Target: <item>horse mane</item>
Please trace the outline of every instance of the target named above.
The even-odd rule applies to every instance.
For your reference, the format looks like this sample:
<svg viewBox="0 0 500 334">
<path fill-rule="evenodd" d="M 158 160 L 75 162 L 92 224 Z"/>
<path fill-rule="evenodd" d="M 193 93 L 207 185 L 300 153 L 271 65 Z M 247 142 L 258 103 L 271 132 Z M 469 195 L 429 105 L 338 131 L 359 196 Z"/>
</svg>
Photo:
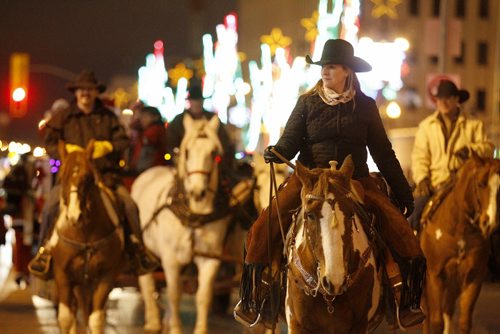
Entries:
<svg viewBox="0 0 500 334">
<path fill-rule="evenodd" d="M 89 175 L 93 180 L 94 176 L 94 171 L 85 151 L 77 151 L 67 154 L 66 154 L 62 162 L 60 170 L 58 176 L 61 186 L 62 192 L 62 197 L 66 205 L 69 197 L 70 188 L 66 186 L 70 183 L 73 175 L 73 166 L 76 164 L 84 164 L 86 169 L 87 167 L 90 171 Z M 84 198 L 85 193 L 85 189 L 78 189 L 79 194 Z"/>
</svg>

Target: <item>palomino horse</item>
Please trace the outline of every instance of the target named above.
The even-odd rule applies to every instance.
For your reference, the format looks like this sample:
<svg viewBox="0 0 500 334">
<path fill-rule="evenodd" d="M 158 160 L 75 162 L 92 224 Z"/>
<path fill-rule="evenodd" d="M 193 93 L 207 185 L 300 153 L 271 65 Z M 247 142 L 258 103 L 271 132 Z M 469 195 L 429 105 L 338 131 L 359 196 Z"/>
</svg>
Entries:
<svg viewBox="0 0 500 334">
<path fill-rule="evenodd" d="M 427 318 L 424 328 L 431 333 L 453 333 L 452 322 L 456 301 L 459 297 L 460 312 L 459 321 L 459 333 L 470 333 L 472 324 L 472 313 L 481 289 L 482 283 L 487 273 L 487 265 L 489 249 L 489 237 L 498 224 L 498 216 L 497 199 L 500 182 L 500 160 L 471 157 L 457 173 L 455 183 L 435 210 L 423 219 L 424 226 L 422 230 L 420 239 L 422 249 L 427 259 L 427 277 L 426 296 Z"/>
<path fill-rule="evenodd" d="M 231 217 L 226 206 L 221 213 L 216 204 L 219 173 L 218 157 L 222 155 L 222 147 L 217 135 L 219 124 L 218 118 L 214 117 L 209 121 L 194 121 L 186 114 L 184 121 L 185 135 L 181 144 L 177 171 L 169 167 L 154 167 L 141 174 L 133 184 L 131 194 L 139 207 L 145 245 L 160 258 L 166 276 L 168 304 L 170 310 L 169 333 L 183 333 L 179 310 L 182 288 L 180 279 L 181 269 L 192 261 L 198 266 L 198 288 L 196 294 L 197 317 L 195 327 L 195 333 L 206 333 L 209 309 L 212 298 L 212 287 L 221 262 L 218 257 L 222 254 L 225 239 Z M 158 308 L 153 297 L 154 283 L 151 275 L 145 275 L 138 278 L 145 302 L 146 320 L 145 329 L 158 331 L 161 327 Z M 171 195 L 171 190 L 174 186 L 185 189 L 176 195 Z M 183 202 L 185 206 L 180 206 L 178 202 Z M 178 199 L 187 199 L 187 203 Z"/>
<path fill-rule="evenodd" d="M 60 213 L 51 239 L 53 259 L 54 276 L 59 298 L 59 308 L 58 321 L 62 333 L 77 333 L 76 317 L 77 301 L 82 310 L 85 323 L 87 323 L 91 333 L 104 333 L 105 317 L 105 305 L 109 293 L 113 287 L 115 278 L 122 268 L 124 259 L 123 252 L 124 243 L 123 234 L 116 210 L 113 208 L 115 201 L 113 193 L 102 182 L 101 176 L 93 163 L 94 141 L 90 141 L 85 150 L 66 153 L 64 143 L 59 142 L 59 149 L 62 159 L 62 166 L 60 172 L 61 189 Z"/>
<path fill-rule="evenodd" d="M 373 228 L 364 209 L 360 204 L 363 197 L 361 186 L 351 179 L 354 166 L 350 156 L 345 159 L 341 168 L 337 170 L 335 161 L 330 162 L 331 168 L 309 170 L 297 162 L 296 173 L 303 185 L 301 193 L 302 209 L 290 230 L 287 239 L 288 271 L 285 310 L 289 333 L 365 333 L 379 324 L 382 318 L 380 308 L 382 297 L 381 274 L 377 265 L 370 235 Z"/>
</svg>

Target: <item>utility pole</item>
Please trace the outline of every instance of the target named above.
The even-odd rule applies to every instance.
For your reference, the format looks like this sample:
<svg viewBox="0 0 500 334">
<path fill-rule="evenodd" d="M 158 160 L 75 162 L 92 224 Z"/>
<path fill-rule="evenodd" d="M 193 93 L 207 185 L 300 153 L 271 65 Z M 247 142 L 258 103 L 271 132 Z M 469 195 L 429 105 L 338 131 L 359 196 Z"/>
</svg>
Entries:
<svg viewBox="0 0 500 334">
<path fill-rule="evenodd" d="M 440 15 L 440 27 L 438 59 L 438 72 L 442 74 L 446 73 L 447 38 L 448 26 L 448 0 L 440 0 L 439 17 Z"/>
</svg>

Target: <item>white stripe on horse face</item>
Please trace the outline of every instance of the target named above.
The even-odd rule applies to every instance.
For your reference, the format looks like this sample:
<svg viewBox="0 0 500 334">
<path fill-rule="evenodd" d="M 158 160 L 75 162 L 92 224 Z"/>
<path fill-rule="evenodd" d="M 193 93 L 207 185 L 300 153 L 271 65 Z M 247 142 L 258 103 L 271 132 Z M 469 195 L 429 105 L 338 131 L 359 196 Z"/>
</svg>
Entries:
<svg viewBox="0 0 500 334">
<path fill-rule="evenodd" d="M 73 185 L 72 185 L 70 189 L 69 200 L 67 212 L 67 216 L 69 220 L 73 222 L 77 222 L 81 214 L 80 203 L 78 196 L 77 187 Z"/>
<path fill-rule="evenodd" d="M 497 208 L 497 195 L 500 184 L 500 177 L 498 174 L 494 174 L 489 180 L 490 196 L 487 212 L 489 218 L 488 225 L 490 230 L 493 230 L 493 228 L 497 222 L 496 222 L 498 206 Z"/>
<path fill-rule="evenodd" d="M 325 275 L 335 287 L 339 287 L 343 285 L 346 274 L 345 264 L 344 261 L 343 242 L 342 238 L 345 232 L 345 227 L 343 223 L 344 219 L 344 215 L 336 202 L 333 209 L 333 210 L 328 202 L 324 201 L 321 211 L 323 218 L 320 222 L 323 248 L 325 261 Z"/>
</svg>

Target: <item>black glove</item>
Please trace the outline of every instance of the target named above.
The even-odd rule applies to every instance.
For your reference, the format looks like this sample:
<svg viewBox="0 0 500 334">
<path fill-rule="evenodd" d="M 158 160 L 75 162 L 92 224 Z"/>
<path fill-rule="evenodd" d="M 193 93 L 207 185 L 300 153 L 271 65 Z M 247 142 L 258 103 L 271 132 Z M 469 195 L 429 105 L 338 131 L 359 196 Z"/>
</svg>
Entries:
<svg viewBox="0 0 500 334">
<path fill-rule="evenodd" d="M 405 203 L 400 209 L 403 215 L 407 218 L 413 213 L 415 206 L 414 208 L 414 203 L 412 200 L 411 202 Z"/>
<path fill-rule="evenodd" d="M 430 196 L 432 192 L 432 188 L 431 183 L 429 178 L 425 178 L 418 184 L 414 192 L 415 197 L 428 197 Z"/>
<path fill-rule="evenodd" d="M 269 162 L 278 163 L 283 163 L 283 161 L 282 161 L 270 150 L 276 148 L 273 146 L 269 146 L 265 149 L 264 154 L 264 159 L 266 163 L 271 163 Z"/>
<path fill-rule="evenodd" d="M 469 148 L 465 146 L 454 152 L 454 155 L 461 159 L 462 160 L 466 160 L 469 158 L 470 152 Z"/>
</svg>

